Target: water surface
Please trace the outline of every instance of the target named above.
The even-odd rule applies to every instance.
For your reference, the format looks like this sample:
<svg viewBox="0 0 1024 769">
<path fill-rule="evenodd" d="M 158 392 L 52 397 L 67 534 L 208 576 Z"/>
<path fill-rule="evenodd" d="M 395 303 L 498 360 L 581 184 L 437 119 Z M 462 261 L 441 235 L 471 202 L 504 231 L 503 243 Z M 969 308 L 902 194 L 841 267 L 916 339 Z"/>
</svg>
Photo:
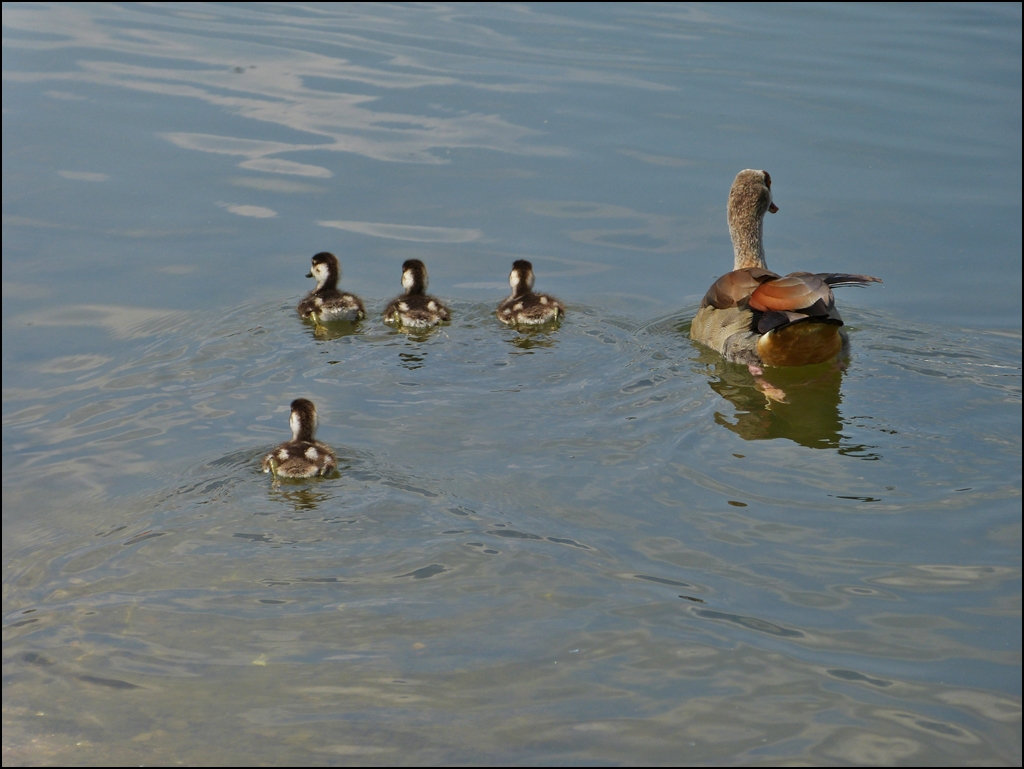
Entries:
<svg viewBox="0 0 1024 769">
<path fill-rule="evenodd" d="M 1021 763 L 1021 445 L 1020 6 L 865 7 L 653 6 L 4 6 L 3 479 L 5 763 L 829 763 Z M 769 169 L 780 212 L 765 223 L 769 264 L 776 270 L 845 270 L 882 276 L 886 285 L 838 296 L 854 344 L 849 362 L 754 377 L 689 342 L 687 328 L 705 287 L 732 263 L 723 206 L 733 176 L 745 166 Z M 260 454 L 287 436 L 287 404 L 297 396 L 317 402 L 323 439 L 339 451 L 339 478 L 274 485 L 259 470 Z M 343 284 L 367 300 L 370 321 L 318 331 L 295 316 L 311 254 L 327 248 L 342 258 Z M 423 258 L 455 321 L 430 335 L 403 335 L 378 323 L 406 258 Z M 568 302 L 562 326 L 529 335 L 500 327 L 492 314 L 514 258 L 533 260 L 540 287 Z"/>
</svg>

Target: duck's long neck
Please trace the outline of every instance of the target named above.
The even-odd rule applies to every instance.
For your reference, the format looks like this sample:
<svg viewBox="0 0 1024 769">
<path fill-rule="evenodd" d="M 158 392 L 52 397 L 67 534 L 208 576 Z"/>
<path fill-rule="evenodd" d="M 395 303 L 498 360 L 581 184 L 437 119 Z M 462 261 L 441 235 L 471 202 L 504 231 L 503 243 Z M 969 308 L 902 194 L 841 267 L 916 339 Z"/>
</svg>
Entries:
<svg viewBox="0 0 1024 769">
<path fill-rule="evenodd" d="M 754 267 L 767 268 L 763 243 L 763 228 L 764 214 L 758 215 L 756 211 L 736 212 L 730 211 L 729 222 L 730 233 L 734 249 L 734 270 Z"/>
<path fill-rule="evenodd" d="M 321 291 L 325 289 L 330 290 L 336 290 L 339 279 L 339 277 L 335 272 L 327 272 L 318 283 L 316 291 Z"/>
</svg>

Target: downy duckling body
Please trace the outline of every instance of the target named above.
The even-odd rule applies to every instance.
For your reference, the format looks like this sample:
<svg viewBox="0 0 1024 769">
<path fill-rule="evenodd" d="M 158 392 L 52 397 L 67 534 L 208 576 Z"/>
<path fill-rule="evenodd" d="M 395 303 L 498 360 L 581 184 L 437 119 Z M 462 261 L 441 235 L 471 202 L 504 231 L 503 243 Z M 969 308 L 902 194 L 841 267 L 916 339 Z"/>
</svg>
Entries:
<svg viewBox="0 0 1024 769">
<path fill-rule="evenodd" d="M 314 438 L 317 425 L 317 412 L 314 404 L 306 398 L 295 399 L 291 404 L 290 426 L 292 431 L 292 440 L 281 444 L 263 458 L 262 463 L 263 472 L 272 472 L 275 477 L 294 478 L 308 478 L 329 473 L 336 468 L 336 459 L 334 453 L 330 447 Z"/>
<path fill-rule="evenodd" d="M 450 320 L 449 310 L 437 299 L 425 293 L 428 282 L 427 269 L 421 260 L 412 259 L 404 262 L 402 268 L 402 283 L 405 293 L 394 298 L 385 309 L 383 320 L 387 324 L 414 328 L 428 328 Z"/>
<path fill-rule="evenodd" d="M 512 290 L 511 296 L 500 303 L 496 312 L 498 319 L 505 324 L 534 326 L 546 324 L 564 317 L 565 310 L 564 303 L 549 295 L 537 294 L 532 291 L 534 283 L 534 274 L 531 262 L 524 260 L 516 260 L 508 279 Z"/>
<path fill-rule="evenodd" d="M 317 279 L 317 287 L 300 302 L 297 309 L 303 319 L 312 319 L 316 322 L 349 321 L 354 323 L 366 317 L 365 308 L 361 299 L 353 294 L 337 290 L 337 286 L 341 273 L 337 257 L 330 252 L 320 252 L 312 257 L 311 270 L 305 277 Z"/>
<path fill-rule="evenodd" d="M 871 276 L 854 274 L 796 272 L 783 277 L 767 269 L 763 244 L 763 220 L 767 212 L 775 213 L 779 208 L 773 202 L 770 176 L 766 171 L 747 169 L 738 174 L 730 191 L 728 203 L 728 222 L 734 249 L 734 270 L 718 279 L 707 292 L 691 326 L 691 338 L 717 351 L 730 361 L 747 364 L 753 372 L 761 366 L 798 366 L 825 362 L 839 354 L 848 342 L 841 318 L 835 304 L 832 287 L 864 285 L 882 280 Z"/>
</svg>

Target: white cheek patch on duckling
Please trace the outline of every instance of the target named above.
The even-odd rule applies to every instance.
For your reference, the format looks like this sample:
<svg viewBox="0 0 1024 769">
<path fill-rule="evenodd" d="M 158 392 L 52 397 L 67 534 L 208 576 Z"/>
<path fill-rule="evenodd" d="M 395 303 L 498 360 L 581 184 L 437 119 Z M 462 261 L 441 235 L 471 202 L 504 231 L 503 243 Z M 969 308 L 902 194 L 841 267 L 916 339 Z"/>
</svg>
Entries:
<svg viewBox="0 0 1024 769">
<path fill-rule="evenodd" d="M 313 266 L 311 270 L 312 275 L 318 281 L 318 286 L 322 285 L 327 280 L 329 272 L 328 266 L 322 262 Z"/>
<path fill-rule="evenodd" d="M 415 275 L 413 270 L 407 270 L 403 272 L 402 281 L 402 285 L 405 290 L 408 291 L 414 286 L 415 282 Z"/>
<path fill-rule="evenodd" d="M 319 453 L 316 448 L 311 446 L 305 452 L 305 456 L 307 459 L 315 461 L 319 457 Z"/>
</svg>

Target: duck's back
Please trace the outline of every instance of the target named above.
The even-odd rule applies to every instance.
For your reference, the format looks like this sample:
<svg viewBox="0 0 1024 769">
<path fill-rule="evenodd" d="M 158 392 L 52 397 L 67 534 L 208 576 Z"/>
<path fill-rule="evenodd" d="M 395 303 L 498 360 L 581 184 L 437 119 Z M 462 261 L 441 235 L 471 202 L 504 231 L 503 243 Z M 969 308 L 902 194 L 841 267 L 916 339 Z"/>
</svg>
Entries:
<svg viewBox="0 0 1024 769">
<path fill-rule="evenodd" d="M 749 308 L 748 302 L 751 295 L 764 282 L 779 277 L 776 273 L 760 268 L 747 268 L 733 271 L 722 276 L 714 282 L 705 295 L 701 306 L 691 326 L 691 338 L 719 352 L 730 361 L 749 364 L 759 364 L 758 342 L 760 335 L 758 328 L 759 314 Z"/>
<path fill-rule="evenodd" d="M 384 312 L 384 321 L 392 324 L 423 328 L 437 325 L 450 320 L 450 314 L 448 310 L 440 301 L 433 297 L 425 294 L 412 294 L 397 297 L 390 302 Z"/>
<path fill-rule="evenodd" d="M 707 304 L 699 310 L 692 323 L 690 334 L 691 338 L 717 351 L 730 361 L 748 364 L 757 364 L 761 362 L 758 350 L 758 341 L 761 335 L 757 332 L 757 319 L 754 312 L 747 307 L 735 307 L 719 309 Z"/>
<path fill-rule="evenodd" d="M 554 297 L 544 294 L 535 294 L 531 292 L 521 296 L 509 298 L 500 303 L 496 313 L 499 320 L 510 325 L 542 325 L 556 321 L 566 313 L 563 303 Z"/>
<path fill-rule="evenodd" d="M 754 365 L 785 366 L 810 365 L 827 361 L 839 354 L 846 343 L 846 336 L 842 330 L 843 322 L 835 306 L 831 285 L 861 285 L 878 280 L 869 276 L 832 273 L 827 274 L 795 273 L 782 277 L 761 267 L 733 271 L 717 280 L 708 291 L 691 326 L 691 338 L 719 352 L 730 361 Z"/>
<path fill-rule="evenodd" d="M 277 447 L 263 458 L 263 472 L 273 471 L 276 476 L 288 478 L 307 478 L 330 473 L 336 466 L 336 460 L 333 452 L 327 445 L 317 441 L 291 441 Z"/>
<path fill-rule="evenodd" d="M 300 302 L 297 309 L 301 317 L 310 318 L 315 314 L 322 321 L 347 321 L 354 322 L 365 318 L 365 308 L 360 298 L 353 294 L 335 289 L 323 289 L 312 292 Z"/>
</svg>

